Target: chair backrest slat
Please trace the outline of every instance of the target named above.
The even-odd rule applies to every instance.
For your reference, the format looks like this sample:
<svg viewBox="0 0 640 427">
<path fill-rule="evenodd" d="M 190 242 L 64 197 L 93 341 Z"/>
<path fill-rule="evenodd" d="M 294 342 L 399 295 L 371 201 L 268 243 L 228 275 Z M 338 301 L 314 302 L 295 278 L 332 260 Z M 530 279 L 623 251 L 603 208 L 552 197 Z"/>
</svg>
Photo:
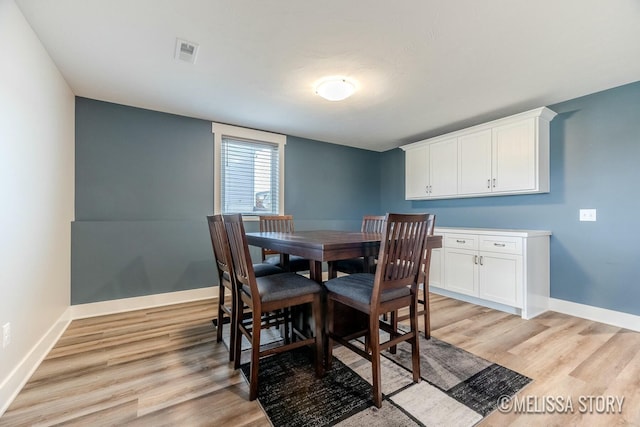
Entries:
<svg viewBox="0 0 640 427">
<path fill-rule="evenodd" d="M 418 275 L 423 257 L 429 221 L 429 214 L 387 214 L 385 231 L 381 243 L 378 266 L 376 272 L 372 297 L 372 305 L 380 301 L 380 294 L 389 289 L 411 286 L 413 294 L 416 290 Z"/>
<path fill-rule="evenodd" d="M 361 228 L 361 232 L 370 233 L 383 233 L 385 230 L 386 220 L 386 216 L 364 215 Z"/>
<path fill-rule="evenodd" d="M 292 215 L 264 215 L 259 217 L 259 228 L 261 232 L 271 232 L 294 233 L 294 223 Z M 279 254 L 280 252 L 266 248 L 262 248 L 262 260 L 264 261 L 267 255 Z"/>
<path fill-rule="evenodd" d="M 213 216 L 207 216 L 207 218 L 214 255 L 220 278 L 222 277 L 222 273 L 227 272 L 231 277 L 232 271 L 231 260 L 227 236 L 224 226 L 222 215 L 215 215 Z"/>
<path fill-rule="evenodd" d="M 260 307 L 260 300 L 255 277 L 255 274 L 247 241 L 243 222 L 241 214 L 231 214 L 227 215 L 223 215 L 223 219 L 229 242 L 230 251 L 236 280 L 239 285 L 243 285 L 249 288 L 250 290 L 254 307 Z"/>
<path fill-rule="evenodd" d="M 423 254 L 417 284 L 425 284 L 428 277 L 430 267 L 431 249 L 426 249 L 426 239 L 425 242 L 425 248 Z M 436 218 L 435 214 L 428 214 L 427 233 L 427 238 L 434 235 L 435 223 Z"/>
<path fill-rule="evenodd" d="M 279 215 L 275 216 L 260 216 L 259 219 L 260 231 L 265 232 L 277 232 L 290 233 L 294 232 L 294 224 L 292 215 Z"/>
</svg>

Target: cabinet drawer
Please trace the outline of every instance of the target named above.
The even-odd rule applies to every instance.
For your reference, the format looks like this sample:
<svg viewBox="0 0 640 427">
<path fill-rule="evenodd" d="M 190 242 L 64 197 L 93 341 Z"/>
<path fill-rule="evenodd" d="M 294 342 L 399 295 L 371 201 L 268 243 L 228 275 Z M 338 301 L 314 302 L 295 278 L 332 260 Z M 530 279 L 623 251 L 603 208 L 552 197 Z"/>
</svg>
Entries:
<svg viewBox="0 0 640 427">
<path fill-rule="evenodd" d="M 478 235 L 460 234 L 453 234 L 447 233 L 445 236 L 445 242 L 444 246 L 447 248 L 478 250 Z"/>
<path fill-rule="evenodd" d="M 522 237 L 493 236 L 481 236 L 479 240 L 479 249 L 483 251 L 514 254 L 518 255 L 522 254 Z"/>
</svg>

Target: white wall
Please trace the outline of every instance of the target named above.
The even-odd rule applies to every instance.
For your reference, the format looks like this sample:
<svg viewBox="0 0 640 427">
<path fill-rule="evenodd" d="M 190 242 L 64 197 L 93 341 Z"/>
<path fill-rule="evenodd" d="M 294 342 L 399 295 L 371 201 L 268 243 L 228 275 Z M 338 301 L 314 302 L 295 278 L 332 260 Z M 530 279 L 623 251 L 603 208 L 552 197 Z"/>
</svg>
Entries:
<svg viewBox="0 0 640 427">
<path fill-rule="evenodd" d="M 13 0 L 0 0 L 0 163 L 0 327 L 10 321 L 12 337 L 11 343 L 3 350 L 0 337 L 0 416 L 36 365 L 44 350 L 53 342 L 52 338 L 64 329 L 70 301 L 70 225 L 74 215 L 74 95 Z"/>
</svg>

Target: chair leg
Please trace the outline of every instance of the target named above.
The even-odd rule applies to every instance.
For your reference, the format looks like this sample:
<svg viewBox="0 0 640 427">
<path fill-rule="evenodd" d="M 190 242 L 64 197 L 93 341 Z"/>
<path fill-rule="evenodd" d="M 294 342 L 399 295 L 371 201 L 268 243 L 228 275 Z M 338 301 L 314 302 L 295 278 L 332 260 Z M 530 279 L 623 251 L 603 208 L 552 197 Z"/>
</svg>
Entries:
<svg viewBox="0 0 640 427">
<path fill-rule="evenodd" d="M 258 395 L 258 379 L 259 363 L 260 343 L 261 321 L 261 313 L 253 313 L 252 320 L 251 343 L 251 353 L 250 376 L 250 391 L 249 400 L 255 400 Z"/>
<path fill-rule="evenodd" d="M 411 305 L 410 303 L 410 325 L 411 333 L 413 333 L 413 337 L 409 340 L 411 345 L 413 382 L 417 383 L 420 382 L 420 365 L 419 342 L 419 333 L 417 315 L 417 302 L 415 299 Z"/>
<path fill-rule="evenodd" d="M 291 308 L 288 307 L 283 309 L 284 323 L 284 342 L 287 344 L 291 343 L 295 336 L 293 332 L 292 315 Z"/>
<path fill-rule="evenodd" d="M 242 323 L 244 315 L 244 304 L 241 297 L 236 292 L 236 309 L 233 318 L 232 324 L 236 331 L 235 336 L 233 347 L 233 357 L 234 369 L 239 369 L 240 365 L 241 357 L 241 347 L 243 338 L 243 334 L 240 328 L 240 324 Z"/>
<path fill-rule="evenodd" d="M 370 322 L 369 330 L 371 354 L 372 372 L 373 403 L 379 409 L 382 405 L 381 376 L 380 343 L 379 320 L 378 316 L 370 316 Z"/>
<path fill-rule="evenodd" d="M 334 310 L 334 302 L 331 298 L 327 298 L 326 319 L 326 324 L 325 328 L 326 334 L 326 353 L 324 357 L 325 366 L 327 370 L 330 370 L 332 365 L 332 359 L 333 339 L 330 337 L 333 332 L 334 320 L 333 316 Z"/>
<path fill-rule="evenodd" d="M 397 332 L 398 328 L 398 312 L 397 310 L 390 312 L 390 324 L 394 332 Z M 392 354 L 396 354 L 397 350 L 397 346 L 396 345 L 389 347 L 389 352 Z"/>
<path fill-rule="evenodd" d="M 428 284 L 427 280 L 423 285 L 423 290 L 424 312 L 425 338 L 429 339 L 431 338 L 430 311 L 430 306 Z"/>
<path fill-rule="evenodd" d="M 229 356 L 229 361 L 235 361 L 236 355 L 240 356 L 236 352 L 236 340 L 238 340 L 237 319 L 237 315 L 238 307 L 237 309 L 238 299 L 232 289 L 231 294 L 231 304 L 230 327 L 230 333 Z"/>
<path fill-rule="evenodd" d="M 217 323 L 216 342 L 222 342 L 222 336 L 224 320 L 224 312 L 222 308 L 224 304 L 225 300 L 225 287 L 221 282 L 219 285 L 218 311 L 217 318 Z"/>
<path fill-rule="evenodd" d="M 324 334 L 322 320 L 322 303 L 320 294 L 316 294 L 314 297 L 312 309 L 315 328 L 315 364 L 316 376 L 320 378 L 324 376 L 324 348 L 323 341 L 324 343 L 323 334 Z"/>
</svg>

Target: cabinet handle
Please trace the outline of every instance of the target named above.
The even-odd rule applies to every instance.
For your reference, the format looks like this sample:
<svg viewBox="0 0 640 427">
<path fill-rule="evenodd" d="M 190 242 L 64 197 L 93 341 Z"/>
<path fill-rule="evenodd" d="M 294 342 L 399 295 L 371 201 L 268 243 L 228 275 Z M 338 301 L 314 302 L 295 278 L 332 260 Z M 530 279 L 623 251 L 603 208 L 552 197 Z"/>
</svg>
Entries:
<svg viewBox="0 0 640 427">
<path fill-rule="evenodd" d="M 495 189 L 496 185 L 496 178 L 493 178 L 493 186 Z"/>
<path fill-rule="evenodd" d="M 429 192 L 429 186 L 425 186 L 425 193 L 428 194 Z"/>
<path fill-rule="evenodd" d="M 478 265 L 476 264 L 478 264 L 478 256 L 476 255 L 474 255 L 474 264 Z"/>
<path fill-rule="evenodd" d="M 487 187 L 489 190 L 490 186 L 490 181 L 492 180 L 488 179 L 487 182 Z"/>
<path fill-rule="evenodd" d="M 504 247 L 507 245 L 504 243 L 494 243 L 494 246 L 499 247 Z"/>
<path fill-rule="evenodd" d="M 459 243 L 463 244 L 466 243 L 466 240 L 463 240 L 457 239 L 456 242 Z"/>
<path fill-rule="evenodd" d="M 483 256 L 481 256 L 480 255 L 479 260 L 480 265 L 483 265 Z"/>
<path fill-rule="evenodd" d="M 432 187 L 433 186 L 429 185 L 429 193 L 432 193 Z"/>
</svg>

